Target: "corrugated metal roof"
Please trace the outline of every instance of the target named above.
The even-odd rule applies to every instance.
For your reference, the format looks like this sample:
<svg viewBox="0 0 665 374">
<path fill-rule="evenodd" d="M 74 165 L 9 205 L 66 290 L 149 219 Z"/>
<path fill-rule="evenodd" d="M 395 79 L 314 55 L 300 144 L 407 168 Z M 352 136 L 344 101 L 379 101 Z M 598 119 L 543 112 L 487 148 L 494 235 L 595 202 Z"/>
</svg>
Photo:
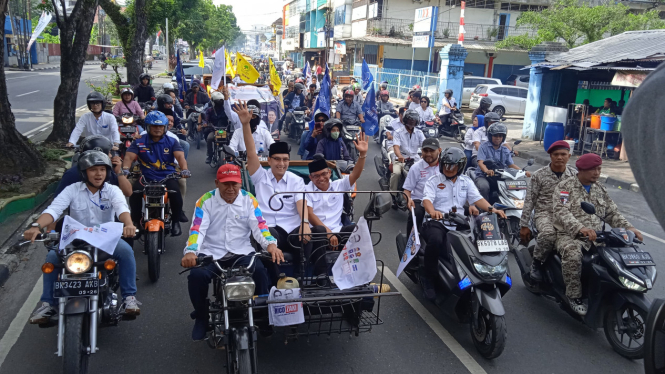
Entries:
<svg viewBox="0 0 665 374">
<path fill-rule="evenodd" d="M 566 52 L 549 55 L 545 58 L 547 62 L 565 64 L 585 67 L 621 61 L 630 61 L 648 59 L 656 59 L 665 57 L 665 30 L 661 29 L 659 30 L 631 31 L 627 32 L 578 47 L 572 49 Z"/>
<path fill-rule="evenodd" d="M 397 38 L 378 36 L 365 36 L 361 37 L 340 39 L 341 40 L 357 42 L 384 44 L 394 44 L 407 46 L 411 46 L 412 42 L 408 40 Z M 484 43 L 473 41 L 464 41 L 464 47 L 468 50 L 497 51 L 494 43 Z M 435 41 L 435 48 L 442 48 L 450 44 L 457 44 L 455 43 L 450 43 Z M 499 51 L 504 51 L 527 52 L 526 50 L 515 48 L 511 48 L 509 49 L 499 49 Z"/>
</svg>

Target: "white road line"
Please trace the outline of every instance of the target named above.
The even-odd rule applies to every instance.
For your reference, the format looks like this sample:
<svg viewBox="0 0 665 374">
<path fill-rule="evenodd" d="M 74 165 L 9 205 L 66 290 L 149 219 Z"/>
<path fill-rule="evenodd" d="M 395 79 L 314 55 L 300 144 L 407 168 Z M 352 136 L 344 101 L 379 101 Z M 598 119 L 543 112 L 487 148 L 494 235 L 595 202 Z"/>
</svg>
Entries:
<svg viewBox="0 0 665 374">
<path fill-rule="evenodd" d="M 19 79 L 29 77 L 31 76 L 21 76 L 19 77 L 14 77 L 6 78 L 6 80 Z"/>
<path fill-rule="evenodd" d="M 11 323 L 8 329 L 0 341 L 0 367 L 1 367 L 8 354 L 20 336 L 33 309 L 41 297 L 42 291 L 42 276 L 40 276 L 27 299 Z"/>
<path fill-rule="evenodd" d="M 46 123 L 26 132 L 22 135 L 29 137 L 29 135 L 30 135 L 39 131 L 40 132 L 45 130 L 42 130 L 53 124 L 53 121 L 50 121 Z M 76 111 L 80 111 L 87 108 L 87 104 L 76 109 Z"/>
<path fill-rule="evenodd" d="M 18 97 L 19 97 L 27 95 L 34 93 L 39 92 L 39 90 L 35 90 L 37 91 L 34 91 L 18 95 L 15 96 Z"/>
<path fill-rule="evenodd" d="M 661 242 L 661 243 L 665 244 L 665 240 L 662 239 L 653 235 L 647 233 L 642 231 L 643 236 L 645 236 L 657 241 Z"/>
<path fill-rule="evenodd" d="M 384 274 L 388 281 L 400 292 L 402 296 L 426 323 L 467 369 L 472 374 L 488 374 L 478 363 L 455 339 L 437 320 L 417 299 L 395 275 L 386 267 L 384 267 Z"/>
</svg>

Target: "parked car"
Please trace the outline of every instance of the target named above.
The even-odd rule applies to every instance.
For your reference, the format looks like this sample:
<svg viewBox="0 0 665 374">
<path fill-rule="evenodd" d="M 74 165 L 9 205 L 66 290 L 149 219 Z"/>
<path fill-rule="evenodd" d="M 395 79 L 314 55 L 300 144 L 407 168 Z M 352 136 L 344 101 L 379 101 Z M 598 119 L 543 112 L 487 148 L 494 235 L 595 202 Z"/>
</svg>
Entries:
<svg viewBox="0 0 665 374">
<path fill-rule="evenodd" d="M 479 107 L 479 104 L 482 97 L 488 97 L 493 101 L 490 110 L 502 116 L 505 114 L 511 114 L 524 115 L 526 105 L 528 89 L 519 87 L 505 85 L 483 84 L 477 86 L 471 96 L 469 108 L 474 110 Z"/>
<path fill-rule="evenodd" d="M 199 67 L 197 62 L 187 62 L 182 64 L 183 68 L 183 72 L 188 83 L 189 83 L 193 74 L 200 77 L 204 74 L 212 74 L 212 65 L 206 63 L 204 68 Z M 176 77 L 174 73 L 172 76 L 172 82 L 176 83 Z"/>
<path fill-rule="evenodd" d="M 508 77 L 506 81 L 506 85 L 510 85 L 520 87 L 524 87 L 528 88 L 530 76 L 528 75 L 517 75 L 513 74 Z"/>
<path fill-rule="evenodd" d="M 474 91 L 477 85 L 484 84 L 492 84 L 501 85 L 502 83 L 499 79 L 482 77 L 470 76 L 464 76 L 463 88 L 462 105 L 469 105 L 471 95 Z"/>
</svg>

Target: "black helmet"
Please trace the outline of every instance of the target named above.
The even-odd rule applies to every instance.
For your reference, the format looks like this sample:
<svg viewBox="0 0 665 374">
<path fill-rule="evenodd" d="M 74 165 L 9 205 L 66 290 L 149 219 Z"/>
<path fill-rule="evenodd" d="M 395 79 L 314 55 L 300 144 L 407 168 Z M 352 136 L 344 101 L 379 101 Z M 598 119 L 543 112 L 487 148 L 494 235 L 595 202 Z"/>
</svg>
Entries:
<svg viewBox="0 0 665 374">
<path fill-rule="evenodd" d="M 489 109 L 489 108 L 492 104 L 492 100 L 488 97 L 482 97 L 480 101 L 480 108 L 483 109 Z"/>
<path fill-rule="evenodd" d="M 329 120 L 329 116 L 325 113 L 319 109 L 320 110 L 317 110 L 314 116 L 315 122 L 318 117 L 324 117 L 323 122 L 324 120 L 324 122 Z"/>
<path fill-rule="evenodd" d="M 447 89 L 444 91 L 444 95 L 447 94 L 449 94 L 452 98 L 453 92 L 453 90 L 451 89 Z"/>
<path fill-rule="evenodd" d="M 102 111 L 103 111 L 106 105 L 106 101 L 104 96 L 99 92 L 95 91 L 91 91 L 87 96 L 86 100 L 89 110 L 91 110 L 91 104 L 94 102 L 101 102 L 102 106 Z"/>
<path fill-rule="evenodd" d="M 493 112 L 488 112 L 484 117 L 484 124 L 485 128 L 487 128 L 494 123 L 499 122 L 500 122 L 501 118 L 500 117 L 497 113 Z"/>
<path fill-rule="evenodd" d="M 112 151 L 113 145 L 110 139 L 102 135 L 93 135 L 85 138 L 80 145 L 80 151 L 83 152 L 95 150 L 103 153 L 108 155 Z"/>
<path fill-rule="evenodd" d="M 144 73 L 139 76 L 139 82 L 142 83 L 143 79 L 148 79 L 150 82 L 150 78 L 151 78 L 149 74 L 145 73 Z"/>
<path fill-rule="evenodd" d="M 507 127 L 504 125 L 500 123 L 494 123 L 489 127 L 487 131 L 488 139 L 492 140 L 491 139 L 491 137 L 498 135 L 502 135 L 502 144 L 505 140 L 507 135 Z"/>
<path fill-rule="evenodd" d="M 300 83 L 296 83 L 294 86 L 294 90 L 299 90 L 303 91 L 305 89 L 304 85 Z"/>
<path fill-rule="evenodd" d="M 455 177 L 461 175 L 464 171 L 465 167 L 467 163 L 467 158 L 462 149 L 457 147 L 446 148 L 439 156 L 439 169 L 442 175 L 446 176 L 447 179 L 451 179 L 443 173 L 445 169 L 452 169 L 456 165 L 458 169 Z"/>
<path fill-rule="evenodd" d="M 159 110 L 160 110 L 164 109 L 164 105 L 167 104 L 172 104 L 173 106 L 173 100 L 171 96 L 166 94 L 161 94 L 157 99 L 157 106 Z"/>
<path fill-rule="evenodd" d="M 106 174 L 105 182 L 109 182 L 112 169 L 112 164 L 110 159 L 108 155 L 100 151 L 96 150 L 91 150 L 83 153 L 79 159 L 77 166 L 82 180 L 87 184 L 89 183 L 86 170 L 91 167 L 101 165 L 106 166 L 107 173 Z"/>
<path fill-rule="evenodd" d="M 343 123 L 341 120 L 337 119 L 330 119 L 324 123 L 323 131 L 324 137 L 329 138 L 331 133 L 332 127 L 335 126 L 339 127 L 340 131 L 340 133 L 343 128 Z"/>
<path fill-rule="evenodd" d="M 416 121 L 415 122 L 414 126 L 418 125 L 420 121 L 420 117 L 417 111 L 410 109 L 405 112 L 403 116 L 403 122 L 405 126 L 408 124 L 410 120 Z"/>
</svg>

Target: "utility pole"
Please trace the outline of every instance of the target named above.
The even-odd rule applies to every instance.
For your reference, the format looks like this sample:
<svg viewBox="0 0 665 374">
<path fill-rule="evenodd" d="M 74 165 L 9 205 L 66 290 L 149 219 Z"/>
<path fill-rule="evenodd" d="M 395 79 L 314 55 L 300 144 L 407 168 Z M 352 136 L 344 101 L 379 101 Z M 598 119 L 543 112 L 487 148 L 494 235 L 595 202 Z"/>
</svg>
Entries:
<svg viewBox="0 0 665 374">
<path fill-rule="evenodd" d="M 168 34 L 168 18 L 166 18 L 166 30 L 165 34 L 166 42 L 167 63 L 167 70 L 169 69 L 170 59 L 170 48 Z"/>
</svg>

